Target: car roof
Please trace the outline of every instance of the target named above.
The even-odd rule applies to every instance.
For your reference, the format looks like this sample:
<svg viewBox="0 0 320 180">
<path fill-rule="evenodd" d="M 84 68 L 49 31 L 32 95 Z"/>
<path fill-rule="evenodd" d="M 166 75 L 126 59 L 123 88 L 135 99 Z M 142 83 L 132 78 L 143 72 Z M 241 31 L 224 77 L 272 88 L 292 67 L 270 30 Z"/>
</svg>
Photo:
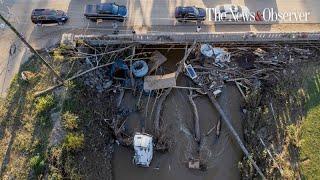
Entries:
<svg viewBox="0 0 320 180">
<path fill-rule="evenodd" d="M 237 12 L 241 11 L 242 7 L 241 9 L 241 6 L 233 4 L 225 4 L 217 6 L 219 7 L 219 11 L 224 12 L 231 12 L 231 9 L 233 12 Z"/>
<path fill-rule="evenodd" d="M 32 13 L 34 15 L 51 15 L 57 11 L 53 9 L 34 9 Z"/>
<path fill-rule="evenodd" d="M 120 6 L 115 3 L 101 3 L 99 7 L 99 11 L 107 12 L 108 13 L 112 13 L 113 11 L 113 6 Z"/>
<path fill-rule="evenodd" d="M 234 12 L 245 13 L 249 13 L 250 11 L 248 7 L 246 6 L 239 5 L 233 4 L 222 4 L 224 5 L 220 5 L 216 6 L 217 9 L 221 11 L 221 10 L 225 10 L 222 12 L 231 12 L 230 9 L 230 8 L 235 10 L 232 11 Z"/>
<path fill-rule="evenodd" d="M 179 11 L 182 13 L 183 11 L 183 13 L 187 13 L 194 12 L 194 8 L 196 7 L 192 6 L 188 6 L 182 7 L 183 6 L 179 7 Z"/>
</svg>

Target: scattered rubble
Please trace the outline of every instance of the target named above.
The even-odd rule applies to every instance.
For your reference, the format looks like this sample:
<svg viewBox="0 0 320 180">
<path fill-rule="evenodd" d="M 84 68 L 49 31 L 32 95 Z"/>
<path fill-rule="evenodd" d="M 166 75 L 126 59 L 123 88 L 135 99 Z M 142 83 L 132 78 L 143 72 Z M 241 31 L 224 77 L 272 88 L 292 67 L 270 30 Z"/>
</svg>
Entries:
<svg viewBox="0 0 320 180">
<path fill-rule="evenodd" d="M 246 101 L 249 94 L 266 86 L 272 85 L 280 80 L 279 76 L 283 74 L 287 66 L 300 62 L 307 61 L 309 56 L 313 54 L 314 48 L 304 49 L 296 47 L 275 45 L 271 46 L 247 47 L 219 47 L 208 44 L 200 44 L 195 42 L 193 45 L 185 47 L 185 53 L 183 59 L 177 62 L 177 67 L 170 71 L 162 67 L 167 61 L 166 55 L 160 53 L 158 50 L 150 52 L 143 52 L 140 47 L 140 52 L 136 53 L 136 46 L 125 47 L 107 54 L 100 51 L 100 57 L 95 50 L 95 54 L 87 54 L 79 52 L 75 52 L 75 54 L 80 54 L 84 62 L 82 68 L 87 69 L 81 73 L 77 73 L 73 78 L 78 77 L 83 83 L 87 87 L 93 91 L 102 94 L 106 92 L 118 97 L 115 107 L 108 107 L 116 110 L 117 114 L 110 114 L 110 118 L 103 120 L 113 132 L 114 137 L 119 144 L 126 146 L 133 146 L 135 151 L 134 163 L 148 168 L 153 154 L 153 148 L 156 150 L 168 150 L 167 140 L 161 129 L 161 113 L 164 103 L 171 92 L 172 88 L 178 87 L 177 77 L 182 74 L 188 77 L 188 81 L 191 86 L 183 88 L 190 90 L 188 98 L 193 110 L 194 118 L 194 140 L 200 145 L 202 140 L 199 120 L 197 106 L 195 102 L 195 97 L 206 95 L 222 116 L 221 120 L 205 134 L 207 135 L 214 133 L 216 138 L 219 138 L 221 127 L 221 123 L 225 123 L 240 146 L 260 175 L 264 177 L 263 173 L 259 168 L 247 150 L 238 134 L 233 128 L 229 120 L 216 100 L 223 91 L 227 83 L 233 83 L 238 89 L 241 95 Z M 145 134 L 144 128 L 134 134 L 128 134 L 126 128 L 127 118 L 131 112 L 141 112 L 143 108 L 147 112 L 149 104 L 150 96 L 155 96 L 150 117 L 154 125 L 153 130 L 149 134 Z M 135 96 L 139 96 L 139 100 L 136 109 L 127 109 L 121 105 L 125 92 L 130 91 Z M 196 159 L 188 161 L 188 167 L 194 169 L 201 169 L 201 166 L 205 166 L 203 160 Z M 142 96 L 148 97 L 145 109 L 140 102 Z M 169 53 L 173 46 L 166 52 Z M 147 57 L 150 53 L 152 57 Z M 146 114 L 143 118 L 147 118 Z"/>
</svg>

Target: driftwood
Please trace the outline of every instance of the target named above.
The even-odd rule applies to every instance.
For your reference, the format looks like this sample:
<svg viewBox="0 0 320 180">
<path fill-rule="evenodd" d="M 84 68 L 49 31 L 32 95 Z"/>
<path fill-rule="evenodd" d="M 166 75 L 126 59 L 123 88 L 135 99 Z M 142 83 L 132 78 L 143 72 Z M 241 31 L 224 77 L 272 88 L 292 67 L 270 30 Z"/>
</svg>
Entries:
<svg viewBox="0 0 320 180">
<path fill-rule="evenodd" d="M 209 98 L 212 103 L 220 114 L 222 118 L 222 119 L 239 145 L 242 150 L 254 167 L 262 178 L 262 179 L 266 179 L 264 175 L 260 169 L 257 165 L 243 143 L 240 137 L 236 131 L 233 127 L 229 119 L 224 112 L 222 108 L 214 97 L 214 95 L 206 88 L 208 87 L 204 87 L 205 92 L 206 91 Z"/>
<path fill-rule="evenodd" d="M 259 139 L 262 145 L 263 145 L 267 152 L 270 157 L 273 161 L 277 167 L 281 175 L 283 175 L 283 170 L 282 169 L 275 159 L 270 151 L 265 144 L 261 137 L 259 137 Z"/>
<path fill-rule="evenodd" d="M 120 89 L 120 92 L 117 104 L 117 108 L 121 107 L 120 106 L 125 93 L 125 90 L 124 89 Z"/>
<path fill-rule="evenodd" d="M 108 63 L 101 65 L 95 67 L 82 72 L 73 76 L 68 79 L 64 80 L 64 82 L 58 84 L 50 87 L 42 91 L 37 92 L 33 95 L 36 97 L 43 95 L 59 87 L 63 86 L 69 81 L 71 81 L 82 76 L 83 75 L 91 72 L 100 68 L 106 67 L 114 64 L 114 62 L 110 62 L 112 63 Z M 132 57 L 133 57 L 133 55 L 130 55 L 123 61 L 126 62 L 132 60 L 134 60 L 129 58 Z M 146 53 L 142 53 L 136 54 L 134 56 L 135 56 L 143 54 L 146 54 L 147 52 Z"/>
<path fill-rule="evenodd" d="M 171 88 L 179 89 L 183 89 L 196 90 L 201 90 L 201 88 L 191 87 L 178 86 L 174 86 Z"/>
<path fill-rule="evenodd" d="M 193 99 L 192 90 L 189 90 L 190 93 L 188 97 L 189 101 L 191 104 L 193 109 L 194 119 L 195 135 L 195 139 L 199 144 L 201 139 L 200 133 L 200 130 L 199 119 L 197 107 Z"/>
<path fill-rule="evenodd" d="M 48 88 L 48 89 L 38 92 L 37 92 L 34 94 L 36 98 L 37 97 L 40 96 L 53 90 L 64 85 L 66 82 L 71 81 L 83 75 L 93 71 L 100 68 L 108 66 L 114 64 L 114 62 L 110 63 L 109 63 L 98 66 L 95 67 L 78 74 L 68 79 L 61 83 L 59 83 L 59 84 Z"/>
<path fill-rule="evenodd" d="M 132 60 L 135 55 L 135 51 L 136 49 L 134 45 L 133 47 L 132 54 L 132 58 L 130 60 L 130 70 L 129 74 L 131 81 L 131 85 L 133 89 L 135 89 L 134 86 L 135 88 L 135 80 L 133 76 L 132 70 L 133 68 L 132 67 L 133 63 L 132 65 Z M 134 94 L 135 94 L 135 90 L 134 90 Z"/>
<path fill-rule="evenodd" d="M 154 127 L 156 136 L 159 137 L 160 133 L 160 116 L 163 103 L 172 90 L 172 88 L 169 88 L 165 90 L 164 94 L 160 97 L 155 113 Z M 191 47 L 187 50 L 186 50 L 185 56 L 183 58 L 180 62 L 178 68 L 176 72 L 176 79 L 182 71 L 186 60 L 190 54 L 191 52 L 195 47 L 196 41 L 195 41 Z M 186 48 L 187 49 L 187 45 Z"/>
<path fill-rule="evenodd" d="M 216 125 L 214 125 L 206 134 L 206 136 L 209 136 L 213 131 L 216 127 Z"/>
<path fill-rule="evenodd" d="M 234 81 L 239 91 L 243 97 L 246 102 L 247 100 L 247 98 L 240 86 L 239 83 L 240 82 Z"/>
<path fill-rule="evenodd" d="M 159 137 L 160 133 L 160 115 L 163 103 L 167 97 L 170 93 L 172 89 L 173 88 L 168 88 L 160 98 L 155 112 L 155 119 L 154 123 L 155 131 L 156 136 Z"/>
<path fill-rule="evenodd" d="M 216 137 L 219 137 L 220 136 L 221 124 L 221 118 L 219 118 L 219 119 L 216 126 L 217 127 L 216 130 Z"/>
</svg>

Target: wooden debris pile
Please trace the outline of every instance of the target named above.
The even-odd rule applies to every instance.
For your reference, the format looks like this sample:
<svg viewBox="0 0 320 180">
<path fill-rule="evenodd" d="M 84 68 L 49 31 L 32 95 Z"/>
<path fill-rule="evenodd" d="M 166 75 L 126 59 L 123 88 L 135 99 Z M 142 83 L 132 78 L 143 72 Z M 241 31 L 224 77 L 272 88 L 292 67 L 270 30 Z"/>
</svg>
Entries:
<svg viewBox="0 0 320 180">
<path fill-rule="evenodd" d="M 209 58 L 199 53 L 199 46 L 195 51 L 195 59 L 188 60 L 187 63 L 192 64 L 192 65 L 196 71 L 198 77 L 193 81 L 200 86 L 206 86 L 212 92 L 218 89 L 222 89 L 226 82 L 234 82 L 237 86 L 243 96 L 255 89 L 260 88 L 262 84 L 267 85 L 271 85 L 279 81 L 279 77 L 283 71 L 287 66 L 308 60 L 317 49 L 311 47 L 307 49 L 304 49 L 288 45 L 282 46 L 276 46 L 249 48 L 243 47 L 230 49 L 231 57 L 230 62 L 223 62 L 215 63 L 215 57 Z"/>
</svg>

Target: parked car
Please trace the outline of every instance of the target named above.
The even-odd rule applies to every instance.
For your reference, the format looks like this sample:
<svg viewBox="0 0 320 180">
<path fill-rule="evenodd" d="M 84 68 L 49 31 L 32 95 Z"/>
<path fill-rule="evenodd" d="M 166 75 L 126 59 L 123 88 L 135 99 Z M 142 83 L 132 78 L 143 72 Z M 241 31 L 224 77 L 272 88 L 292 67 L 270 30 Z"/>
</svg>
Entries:
<svg viewBox="0 0 320 180">
<path fill-rule="evenodd" d="M 61 10 L 45 9 L 35 9 L 32 11 L 31 20 L 32 22 L 36 24 L 48 24 L 57 23 L 61 25 L 67 22 L 69 18 L 65 12 Z"/>
<path fill-rule="evenodd" d="M 223 21 L 238 21 L 238 20 L 242 21 L 244 20 L 244 16 L 250 17 L 250 11 L 248 7 L 244 6 L 237 5 L 231 4 L 225 4 L 223 5 L 219 5 L 215 7 L 216 11 L 215 12 L 216 19 L 220 19 Z M 226 15 L 223 15 L 224 14 Z M 219 17 L 220 16 L 222 17 Z"/>
<path fill-rule="evenodd" d="M 196 21 L 204 21 L 206 18 L 206 13 L 205 9 L 196 7 L 194 6 L 189 6 L 185 7 L 179 6 L 180 7 L 176 7 L 175 12 L 175 17 L 179 22 Z"/>
<path fill-rule="evenodd" d="M 128 12 L 126 6 L 115 4 L 117 3 L 102 3 L 100 4 L 89 4 L 85 6 L 84 16 L 89 19 L 95 21 L 98 19 L 109 20 L 116 20 L 122 22 L 126 19 Z"/>
</svg>

